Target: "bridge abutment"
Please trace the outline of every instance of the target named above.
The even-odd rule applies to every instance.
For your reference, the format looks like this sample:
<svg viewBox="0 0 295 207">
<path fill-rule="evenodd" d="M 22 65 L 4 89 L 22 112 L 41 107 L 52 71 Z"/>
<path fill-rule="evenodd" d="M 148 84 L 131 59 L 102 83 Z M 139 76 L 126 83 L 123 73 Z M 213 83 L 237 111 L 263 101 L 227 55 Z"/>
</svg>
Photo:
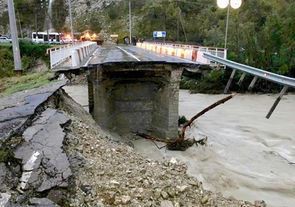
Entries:
<svg viewBox="0 0 295 207">
<path fill-rule="evenodd" d="M 118 64 L 112 63 L 110 64 L 104 64 L 95 66 L 90 72 L 88 79 L 89 93 L 89 106 L 90 112 L 94 118 L 101 126 L 122 134 L 133 132 L 144 133 L 166 139 L 174 139 L 178 137 L 178 113 L 179 91 L 179 84 L 182 72 L 182 68 L 176 64 L 148 63 L 130 63 Z"/>
</svg>

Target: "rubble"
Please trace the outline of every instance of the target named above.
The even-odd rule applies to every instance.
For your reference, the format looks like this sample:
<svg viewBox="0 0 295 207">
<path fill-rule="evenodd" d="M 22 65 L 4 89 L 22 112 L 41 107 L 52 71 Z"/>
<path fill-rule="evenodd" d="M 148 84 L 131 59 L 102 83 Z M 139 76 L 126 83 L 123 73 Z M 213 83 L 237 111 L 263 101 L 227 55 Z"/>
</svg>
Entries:
<svg viewBox="0 0 295 207">
<path fill-rule="evenodd" d="M 23 173 L 20 182 L 19 188 L 22 190 L 32 187 L 36 189 L 39 193 L 57 186 L 64 187 L 68 185 L 66 181 L 72 173 L 69 167 L 68 159 L 62 148 L 65 134 L 60 126 L 65 124 L 70 121 L 64 114 L 63 112 L 48 108 L 41 115 L 38 119 L 33 122 L 32 126 L 28 128 L 24 131 L 23 136 L 25 141 L 15 150 L 15 157 L 22 160 L 23 166 Z"/>
<path fill-rule="evenodd" d="M 18 92 L 10 96 L 6 97 L 0 99 L 0 141 L 4 141 L 9 137 L 20 130 L 20 134 L 22 132 L 22 128 L 25 124 L 29 120 L 31 116 L 33 116 L 39 106 L 43 104 L 55 92 L 67 82 L 63 81 L 57 81 L 59 82 L 54 82 L 39 88 L 34 89 L 26 91 Z"/>
<path fill-rule="evenodd" d="M 72 122 L 67 131 L 66 142 L 67 144 L 65 149 L 71 158 L 70 163 L 74 162 L 75 170 L 73 170 L 74 181 L 74 185 L 73 193 L 69 194 L 69 200 L 70 206 L 128 206 L 132 207 L 147 206 L 195 206 L 246 207 L 253 207 L 252 203 L 231 199 L 227 199 L 217 194 L 204 190 L 201 183 L 195 179 L 186 174 L 187 166 L 175 159 L 168 160 L 164 162 L 154 161 L 143 157 L 135 152 L 133 148 L 123 143 L 114 142 L 109 140 L 109 134 L 93 123 L 91 118 L 80 106 L 80 109 L 72 103 L 80 117 L 76 117 L 72 112 L 70 116 Z M 82 160 L 83 165 L 77 165 L 77 160 Z"/>
<path fill-rule="evenodd" d="M 136 153 L 133 148 L 122 142 L 118 142 L 117 138 L 113 139 L 113 135 L 99 127 L 82 107 L 76 103 L 61 90 L 59 90 L 57 100 L 56 109 L 46 106 L 43 112 L 39 112 L 24 131 L 22 135 L 22 142 L 13 149 L 15 162 L 0 162 L 0 183 L 1 189 L 0 206 L 10 205 L 15 206 L 65 206 L 78 207 L 82 206 L 101 207 L 116 206 L 143 207 L 147 206 L 151 207 L 156 206 L 168 207 L 188 206 L 255 207 L 251 203 L 232 199 L 227 199 L 218 194 L 204 190 L 201 183 L 186 174 L 187 166 L 175 159 L 168 160 L 161 162 L 147 159 Z M 18 187 L 18 191 L 14 190 Z"/>
</svg>

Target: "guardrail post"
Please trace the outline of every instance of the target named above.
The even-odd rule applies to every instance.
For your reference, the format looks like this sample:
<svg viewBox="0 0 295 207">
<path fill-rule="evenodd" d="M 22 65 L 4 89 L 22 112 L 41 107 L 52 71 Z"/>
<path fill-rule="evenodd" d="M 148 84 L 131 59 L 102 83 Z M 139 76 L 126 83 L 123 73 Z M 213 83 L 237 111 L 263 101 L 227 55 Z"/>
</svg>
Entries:
<svg viewBox="0 0 295 207">
<path fill-rule="evenodd" d="M 284 94 L 287 92 L 288 88 L 288 86 L 284 86 L 276 100 L 272 106 L 270 110 L 266 116 L 266 117 L 268 120 L 271 116 L 273 112 L 279 103 Z"/>
<path fill-rule="evenodd" d="M 259 77 L 255 76 L 254 77 L 251 82 L 248 88 L 249 91 L 250 89 L 250 92 L 253 88 L 258 78 Z"/>
<path fill-rule="evenodd" d="M 238 84 L 240 87 L 246 75 L 245 71 L 241 76 L 237 84 Z"/>
<path fill-rule="evenodd" d="M 224 94 L 227 94 L 233 79 L 236 71 L 236 69 L 233 69 L 233 70 L 230 77 L 224 90 Z"/>
</svg>

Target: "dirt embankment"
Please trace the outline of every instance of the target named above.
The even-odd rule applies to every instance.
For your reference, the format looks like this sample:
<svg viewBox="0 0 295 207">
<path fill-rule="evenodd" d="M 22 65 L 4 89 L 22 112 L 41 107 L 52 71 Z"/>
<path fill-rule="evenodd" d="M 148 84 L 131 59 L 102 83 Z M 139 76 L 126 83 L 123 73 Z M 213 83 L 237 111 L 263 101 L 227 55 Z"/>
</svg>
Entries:
<svg viewBox="0 0 295 207">
<path fill-rule="evenodd" d="M 99 128 L 88 113 L 86 113 L 82 107 L 74 102 L 70 97 L 63 95 L 63 110 L 67 111 L 70 115 L 72 122 L 67 131 L 67 136 L 66 141 L 67 145 L 66 150 L 69 156 L 74 176 L 74 187 L 69 202 L 74 206 L 137 206 L 228 206 L 226 207 L 235 206 L 239 207 L 244 206 L 254 206 L 247 202 L 223 198 L 222 195 L 212 193 L 204 190 L 201 183 L 186 174 L 187 167 L 183 164 L 173 160 L 162 162 L 153 161 L 145 158 L 138 154 L 128 145 L 113 141 L 112 136 L 107 132 Z"/>
<path fill-rule="evenodd" d="M 10 192 L 9 197 L 11 205 L 25 206 L 29 205 L 34 206 L 44 206 L 46 202 L 50 206 L 132 206 L 136 207 L 143 206 L 160 206 L 164 207 L 181 206 L 199 206 L 240 207 L 265 206 L 264 203 L 258 203 L 254 205 L 248 202 L 225 198 L 221 195 L 204 190 L 200 182 L 186 174 L 187 167 L 183 164 L 173 159 L 169 161 L 160 162 L 147 159 L 138 154 L 129 146 L 121 142 L 116 141 L 111 134 L 101 129 L 84 109 L 70 98 L 63 90 L 59 90 L 50 102 L 44 109 L 55 110 L 53 114 L 62 114 L 72 121 L 67 124 L 61 124 L 65 136 L 63 139 L 62 153 L 66 153 L 70 166 L 71 172 L 67 171 L 67 179 L 63 179 L 65 175 L 63 171 L 61 178 L 56 170 L 58 167 L 53 168 L 45 158 L 41 158 L 39 165 L 42 167 L 40 175 L 44 176 L 54 184 L 50 186 L 44 191 L 40 192 L 30 189 L 16 190 L 19 182 L 14 182 L 12 186 L 7 186 L 6 190 Z M 14 175 L 8 172 L 11 167 L 7 168 L 8 162 L 6 159 L 2 164 L 6 165 L 7 175 L 17 181 L 22 175 L 21 162 L 15 164 L 13 170 L 19 172 Z M 54 127 L 48 118 L 46 122 L 40 117 L 35 117 L 35 120 L 42 120 L 35 123 L 36 128 L 43 121 L 51 127 Z M 28 134 L 29 137 L 28 142 L 37 134 Z M 48 134 L 52 133 L 55 129 L 51 128 L 51 130 L 46 129 Z M 58 182 L 59 177 L 63 183 Z M 44 150 L 43 155 L 48 153 Z M 48 156 L 53 156 L 50 152 Z M 33 184 L 39 184 L 34 181 Z"/>
</svg>

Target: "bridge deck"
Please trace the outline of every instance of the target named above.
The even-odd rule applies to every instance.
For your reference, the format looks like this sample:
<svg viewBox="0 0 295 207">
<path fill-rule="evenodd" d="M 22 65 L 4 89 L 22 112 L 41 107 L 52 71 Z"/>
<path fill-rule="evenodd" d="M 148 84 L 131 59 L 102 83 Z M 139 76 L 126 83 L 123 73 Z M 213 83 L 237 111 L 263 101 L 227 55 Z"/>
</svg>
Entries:
<svg viewBox="0 0 295 207">
<path fill-rule="evenodd" d="M 88 69 L 95 68 L 99 65 L 111 64 L 116 65 L 120 64 L 121 65 L 131 64 L 134 65 L 143 65 L 150 64 L 148 65 L 159 64 L 163 64 L 176 65 L 191 71 L 191 72 L 195 72 L 199 73 L 201 69 L 208 69 L 208 65 L 204 65 L 199 63 L 172 56 L 158 54 L 134 46 L 118 45 L 104 45 L 97 48 L 94 52 L 91 57 L 87 60 L 79 67 L 62 67 L 54 69 L 55 72 L 72 72 L 82 70 L 87 68 Z"/>
<path fill-rule="evenodd" d="M 89 65 L 101 64 L 105 63 L 114 62 L 141 62 L 139 61 L 148 62 L 161 62 L 174 63 L 191 64 L 195 64 L 199 65 L 198 63 L 191 61 L 175 57 L 164 55 L 157 54 L 137 47 L 131 46 L 121 46 L 109 45 L 107 46 L 103 46 L 97 49 L 94 54 L 92 58 L 89 62 Z"/>
</svg>

